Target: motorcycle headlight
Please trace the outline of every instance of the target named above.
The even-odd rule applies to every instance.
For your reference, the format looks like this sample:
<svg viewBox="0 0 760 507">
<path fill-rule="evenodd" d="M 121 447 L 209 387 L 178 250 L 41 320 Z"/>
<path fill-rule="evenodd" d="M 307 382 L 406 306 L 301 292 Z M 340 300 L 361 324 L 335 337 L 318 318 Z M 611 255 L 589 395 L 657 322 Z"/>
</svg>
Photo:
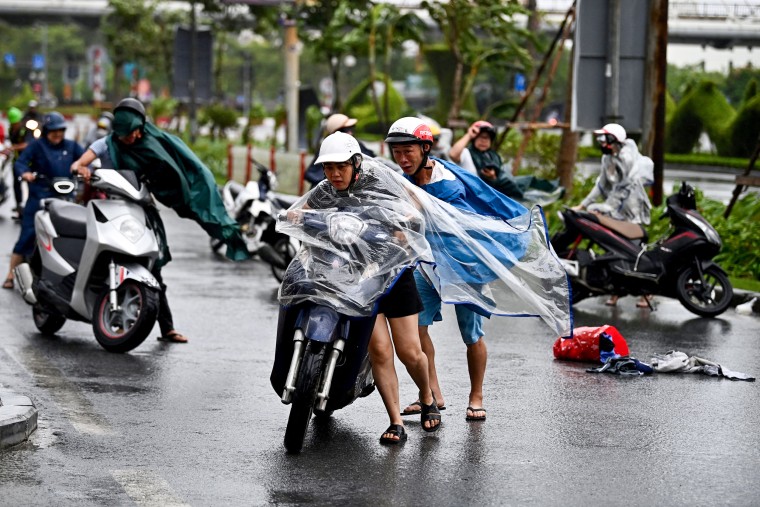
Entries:
<svg viewBox="0 0 760 507">
<path fill-rule="evenodd" d="M 359 238 L 366 226 L 360 218 L 354 215 L 347 213 L 339 213 L 329 216 L 328 223 L 329 236 L 333 242 L 343 245 L 350 245 L 355 243 Z"/>
<path fill-rule="evenodd" d="M 135 243 L 142 237 L 145 232 L 145 226 L 136 220 L 131 218 L 128 218 L 122 222 L 119 228 L 120 231 L 130 242 Z"/>
<path fill-rule="evenodd" d="M 719 235 L 715 229 L 709 224 L 692 215 L 691 213 L 686 213 L 686 217 L 704 233 L 708 241 L 720 247 L 722 246 L 722 242 Z"/>
</svg>

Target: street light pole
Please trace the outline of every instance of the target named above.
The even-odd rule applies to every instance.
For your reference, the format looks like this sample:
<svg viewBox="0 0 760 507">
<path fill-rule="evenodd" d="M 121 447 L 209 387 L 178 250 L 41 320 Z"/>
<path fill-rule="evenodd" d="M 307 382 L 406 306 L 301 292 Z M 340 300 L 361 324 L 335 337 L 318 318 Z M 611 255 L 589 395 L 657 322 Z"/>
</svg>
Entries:
<svg viewBox="0 0 760 507">
<path fill-rule="evenodd" d="M 296 21 L 293 19 L 285 19 L 283 23 L 284 27 L 285 89 L 285 105 L 287 113 L 287 151 L 295 154 L 298 150 L 299 114 L 299 90 L 300 86 L 299 75 L 299 56 L 300 50 L 298 38 Z"/>
</svg>

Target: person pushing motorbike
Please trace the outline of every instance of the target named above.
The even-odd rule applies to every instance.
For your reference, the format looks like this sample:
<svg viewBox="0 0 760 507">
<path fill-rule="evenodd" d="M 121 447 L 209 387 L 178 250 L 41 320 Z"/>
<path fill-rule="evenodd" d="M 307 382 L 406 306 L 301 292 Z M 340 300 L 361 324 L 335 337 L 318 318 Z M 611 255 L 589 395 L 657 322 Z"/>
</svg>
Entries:
<svg viewBox="0 0 760 507">
<path fill-rule="evenodd" d="M 390 419 L 390 425 L 379 439 L 382 444 L 396 444 L 407 439 L 403 421 L 400 416 L 398 379 L 394 364 L 394 350 L 419 389 L 421 402 L 420 411 L 422 428 L 428 432 L 438 431 L 440 424 L 440 413 L 431 389 L 428 376 L 428 359 L 421 347 L 418 335 L 418 313 L 423 310 L 413 276 L 414 268 L 405 269 L 398 277 L 390 290 L 379 300 L 376 321 L 369 347 L 369 353 L 375 381 Z M 350 200 L 361 206 L 362 194 L 383 194 L 374 171 L 391 170 L 376 166 L 371 170 L 362 168 L 362 150 L 356 139 L 347 133 L 335 132 L 324 140 L 315 163 L 322 165 L 326 180 L 316 186 L 307 199 L 308 208 L 316 209 L 335 206 Z M 397 196 L 387 194 L 386 199 L 396 200 Z"/>
<path fill-rule="evenodd" d="M 162 131 L 147 120 L 145 108 L 141 102 L 133 98 L 125 98 L 115 107 L 111 133 L 105 139 L 105 145 L 101 142 L 93 143 L 85 156 L 72 165 L 71 170 L 82 174 L 86 181 L 90 173 L 86 166 L 98 156 L 106 167 L 132 170 L 146 183 L 149 190 L 160 203 L 175 210 L 180 217 L 193 219 L 211 236 L 227 244 L 226 256 L 233 260 L 242 260 L 250 257 L 237 223 L 227 214 L 212 173 L 180 139 Z M 158 213 L 150 214 L 161 248 L 161 254 L 153 272 L 161 285 L 161 301 L 158 320 L 162 334 L 158 340 L 180 343 L 188 342 L 187 337 L 174 330 L 172 317 L 166 296 L 166 287 L 161 276 L 161 268 L 171 260 L 164 227 Z"/>
</svg>

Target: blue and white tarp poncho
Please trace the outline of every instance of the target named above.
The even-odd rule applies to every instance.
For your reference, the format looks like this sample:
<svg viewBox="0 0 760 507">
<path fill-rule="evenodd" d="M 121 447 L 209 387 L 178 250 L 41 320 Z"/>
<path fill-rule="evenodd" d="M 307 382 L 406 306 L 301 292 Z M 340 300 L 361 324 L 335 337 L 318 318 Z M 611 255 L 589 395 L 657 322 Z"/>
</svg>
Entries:
<svg viewBox="0 0 760 507">
<path fill-rule="evenodd" d="M 303 247 L 286 271 L 279 297 L 281 304 L 288 305 L 308 300 L 329 306 L 348 315 L 372 315 L 380 296 L 388 291 L 405 267 L 418 265 L 439 293 L 444 303 L 465 304 L 482 315 L 541 317 L 559 336 L 570 336 L 572 324 L 568 277 L 551 248 L 543 214 L 539 206 L 528 210 L 492 189 L 478 178 L 451 165 L 445 164 L 465 186 L 466 201 L 454 201 L 458 207 L 438 199 L 374 159 L 364 159 L 362 174 L 350 192 L 336 192 L 327 180 L 301 198 L 278 221 L 277 230 L 301 240 Z M 366 223 L 366 230 L 349 246 L 336 244 L 335 237 L 328 224 L 341 213 L 354 213 Z M 327 252 L 333 256 L 333 262 L 325 262 Z M 386 241 L 377 240 L 386 234 Z"/>
</svg>

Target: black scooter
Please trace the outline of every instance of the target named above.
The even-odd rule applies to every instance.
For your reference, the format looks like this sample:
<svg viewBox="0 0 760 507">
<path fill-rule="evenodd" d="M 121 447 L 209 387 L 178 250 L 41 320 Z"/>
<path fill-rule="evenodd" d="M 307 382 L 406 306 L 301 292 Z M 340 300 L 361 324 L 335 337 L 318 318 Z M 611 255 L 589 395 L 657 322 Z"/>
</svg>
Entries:
<svg viewBox="0 0 760 507">
<path fill-rule="evenodd" d="M 668 197 L 666 211 L 660 218 L 669 218 L 673 229 L 668 236 L 650 244 L 645 229 L 640 225 L 616 220 L 593 213 L 566 209 L 560 212 L 566 228 L 554 236 L 551 241 L 571 279 L 573 303 L 596 295 L 611 294 L 619 296 L 632 295 L 658 295 L 677 298 L 687 310 L 704 317 L 716 317 L 727 309 L 732 299 L 733 289 L 725 271 L 712 260 L 720 251 L 722 244 L 719 234 L 696 210 L 696 202 L 693 188 L 684 181 L 678 193 Z"/>
<path fill-rule="evenodd" d="M 270 379 L 272 386 L 284 404 L 292 404 L 283 443 L 288 451 L 293 454 L 301 451 L 311 415 L 328 416 L 335 410 L 346 407 L 359 398 L 369 395 L 375 388 L 368 353 L 368 346 L 376 319 L 375 314 L 369 316 L 354 316 L 337 312 L 329 303 L 339 298 L 343 307 L 358 315 L 367 296 L 380 295 L 389 287 L 388 275 L 374 276 L 373 265 L 379 258 L 393 266 L 403 266 L 409 253 L 393 240 L 386 228 L 373 226 L 370 217 L 343 211 L 329 214 L 325 222 L 304 219 L 304 230 L 315 236 L 329 237 L 336 247 L 332 251 L 307 245 L 308 255 L 298 255 L 288 268 L 280 292 L 292 296 L 297 303 L 281 308 L 278 325 L 275 359 Z M 357 240 L 373 246 L 368 250 L 356 247 Z"/>
</svg>

